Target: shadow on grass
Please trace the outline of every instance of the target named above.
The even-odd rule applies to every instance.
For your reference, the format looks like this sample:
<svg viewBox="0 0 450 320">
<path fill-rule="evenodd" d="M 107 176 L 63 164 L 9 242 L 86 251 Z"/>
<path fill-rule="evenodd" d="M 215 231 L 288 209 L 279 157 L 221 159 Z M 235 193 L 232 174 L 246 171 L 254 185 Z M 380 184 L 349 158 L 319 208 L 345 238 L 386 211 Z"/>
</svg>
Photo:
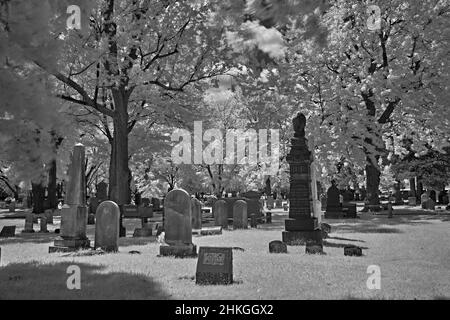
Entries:
<svg viewBox="0 0 450 320">
<path fill-rule="evenodd" d="M 9 264 L 0 268 L 0 281 L 2 288 L 0 291 L 0 299 L 59 299 L 63 300 L 72 299 L 156 299 L 169 299 L 170 297 L 161 287 L 159 284 L 147 276 L 122 272 L 117 272 L 105 273 L 104 267 L 82 263 L 74 263 L 67 262 L 52 264 L 44 264 L 36 262 L 30 262 L 28 263 L 19 263 Z M 74 273 L 67 274 L 67 268 L 71 265 L 76 265 L 80 268 L 81 290 L 69 290 L 67 287 L 67 282 L 69 278 Z"/>
<path fill-rule="evenodd" d="M 328 242 L 327 240 L 323 240 L 323 246 L 326 247 L 343 248 L 347 246 L 349 246 L 349 244 L 342 243 L 338 243 Z M 362 249 L 366 250 L 369 249 L 368 247 L 358 246 L 359 247 Z"/>
<path fill-rule="evenodd" d="M 346 241 L 356 242 L 360 242 L 364 243 L 365 242 L 364 240 L 352 239 L 344 238 L 340 237 L 328 236 L 327 239 L 339 240 Z"/>
<path fill-rule="evenodd" d="M 55 239 L 59 237 L 59 234 L 56 234 L 52 232 L 46 233 L 41 233 L 37 232 L 33 233 L 21 233 L 16 231 L 15 237 L 4 238 L 0 238 L 0 245 L 14 244 L 19 243 L 32 243 L 37 244 L 51 242 L 55 240 Z"/>
</svg>

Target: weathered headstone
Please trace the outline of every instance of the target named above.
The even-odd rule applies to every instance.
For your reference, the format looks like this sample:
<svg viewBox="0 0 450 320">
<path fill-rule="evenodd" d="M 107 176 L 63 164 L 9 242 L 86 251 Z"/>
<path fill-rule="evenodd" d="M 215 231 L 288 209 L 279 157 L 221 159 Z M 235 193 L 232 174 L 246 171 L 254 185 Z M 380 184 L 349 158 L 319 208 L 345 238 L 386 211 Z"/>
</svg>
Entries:
<svg viewBox="0 0 450 320">
<path fill-rule="evenodd" d="M 276 240 L 269 242 L 269 252 L 272 253 L 287 253 L 287 245 L 281 241 L 277 240 Z"/>
<path fill-rule="evenodd" d="M 188 257 L 197 255 L 196 246 L 192 244 L 192 226 L 191 199 L 188 193 L 181 189 L 174 189 L 169 192 L 165 198 L 164 213 L 165 218 L 164 222 L 165 238 L 165 242 L 169 245 L 160 245 L 160 255 L 165 256 Z"/>
<path fill-rule="evenodd" d="M 429 198 L 428 194 L 427 193 L 423 193 L 421 196 L 421 205 L 422 209 L 426 209 L 425 203 Z"/>
<path fill-rule="evenodd" d="M 250 217 L 250 227 L 253 228 L 257 228 L 257 218 L 255 214 L 251 214 Z"/>
<path fill-rule="evenodd" d="M 262 216 L 262 212 L 263 204 L 261 204 L 262 200 L 261 197 L 261 193 L 257 191 L 249 191 L 247 192 L 242 194 L 243 199 L 244 197 L 247 204 L 247 213 L 249 217 L 251 214 L 255 214 L 258 219 Z"/>
<path fill-rule="evenodd" d="M 44 213 L 47 220 L 47 224 L 51 224 L 55 223 L 53 221 L 53 216 L 54 214 L 53 209 L 48 209 L 47 211 L 46 209 Z"/>
<path fill-rule="evenodd" d="M 47 218 L 45 216 L 41 216 L 40 221 L 40 231 L 38 232 L 43 233 L 47 233 L 49 232 L 47 228 Z"/>
<path fill-rule="evenodd" d="M 191 207 L 192 215 L 192 229 L 195 230 L 201 230 L 202 226 L 202 215 L 201 208 L 202 204 L 198 199 L 194 198 L 191 199 L 191 203 L 192 209 Z"/>
<path fill-rule="evenodd" d="M 357 218 L 357 207 L 356 203 L 344 203 L 342 206 L 342 211 L 345 216 L 345 218 Z"/>
<path fill-rule="evenodd" d="M 242 200 L 237 200 L 239 201 L 236 201 L 233 207 L 233 229 L 248 229 L 247 203 L 246 202 Z"/>
<path fill-rule="evenodd" d="M 86 191 L 85 158 L 85 147 L 81 144 L 76 144 L 71 157 L 71 162 L 68 173 L 69 179 L 66 190 L 66 196 L 65 203 L 61 210 L 61 223 L 60 238 L 54 241 L 54 246 L 49 248 L 49 252 L 64 251 L 74 251 L 83 248 L 90 248 L 90 242 L 86 235 L 86 229 L 88 214 L 88 208 L 86 204 Z"/>
<path fill-rule="evenodd" d="M 349 246 L 345 246 L 344 249 L 344 255 L 347 256 L 362 256 L 362 248 L 361 248 L 357 246 L 351 245 Z"/>
<path fill-rule="evenodd" d="M 219 285 L 217 284 L 227 285 L 233 283 L 233 271 L 232 252 L 232 248 L 214 247 L 201 247 L 200 246 L 196 272 L 196 284 L 203 285 Z"/>
<path fill-rule="evenodd" d="M 434 200 L 430 198 L 423 203 L 424 207 L 424 209 L 431 210 L 435 210 L 436 204 Z"/>
<path fill-rule="evenodd" d="M 416 197 L 408 197 L 408 205 L 411 206 L 415 206 L 417 205 L 417 201 Z"/>
<path fill-rule="evenodd" d="M 119 229 L 119 221 L 120 211 L 119 207 L 115 202 L 109 201 L 103 201 L 98 207 L 96 212 L 95 237 L 95 243 L 94 245 L 95 249 L 100 248 L 106 251 L 110 251 L 114 252 L 118 251 Z"/>
<path fill-rule="evenodd" d="M 0 238 L 14 237 L 15 236 L 15 232 L 16 226 L 4 226 L 1 231 L 0 234 Z"/>
<path fill-rule="evenodd" d="M 89 213 L 91 214 L 95 214 L 98 207 L 100 203 L 99 199 L 96 197 L 91 197 L 89 200 Z M 103 201 L 105 200 L 104 198 Z"/>
<path fill-rule="evenodd" d="M 340 195 L 339 190 L 336 185 L 335 181 L 333 180 L 331 185 L 327 192 L 327 203 L 326 207 L 325 218 L 330 219 L 339 218 L 343 218 L 343 214 L 342 209 L 340 202 Z"/>
<path fill-rule="evenodd" d="M 291 149 L 286 159 L 289 164 L 290 169 L 289 218 L 285 220 L 285 230 L 282 234 L 282 238 L 283 242 L 289 245 L 298 245 L 303 244 L 308 241 L 314 241 L 318 243 L 322 243 L 321 231 L 319 227 L 317 218 L 312 217 L 312 203 L 311 186 L 310 165 L 312 161 L 312 155 L 308 148 L 305 136 L 306 117 L 299 112 L 293 120 L 294 130 L 294 136 L 291 140 Z"/>
<path fill-rule="evenodd" d="M 267 198 L 266 205 L 268 210 L 272 210 L 274 207 L 274 200 L 272 196 L 270 196 Z"/>
<path fill-rule="evenodd" d="M 269 210 L 267 213 L 266 211 L 266 221 L 264 221 L 268 224 L 271 224 L 272 222 L 272 214 Z"/>
<path fill-rule="evenodd" d="M 305 252 L 307 254 L 324 254 L 323 249 L 323 244 L 319 243 L 318 244 L 315 240 L 314 242 L 308 242 L 306 243 Z"/>
<path fill-rule="evenodd" d="M 33 233 L 35 232 L 33 228 L 33 224 L 34 216 L 32 213 L 27 213 L 25 216 L 25 223 L 24 230 L 22 230 L 22 233 Z"/>
<path fill-rule="evenodd" d="M 228 228 L 228 220 L 227 205 L 225 201 L 223 200 L 218 200 L 214 203 L 213 212 L 213 213 L 215 221 L 215 226 L 220 226 L 225 229 Z"/>
</svg>

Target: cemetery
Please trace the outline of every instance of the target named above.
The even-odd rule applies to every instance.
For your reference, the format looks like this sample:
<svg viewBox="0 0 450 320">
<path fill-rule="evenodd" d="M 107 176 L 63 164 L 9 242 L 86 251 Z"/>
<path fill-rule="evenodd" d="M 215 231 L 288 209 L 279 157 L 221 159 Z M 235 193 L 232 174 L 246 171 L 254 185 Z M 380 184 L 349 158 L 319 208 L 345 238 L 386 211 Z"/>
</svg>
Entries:
<svg viewBox="0 0 450 320">
<path fill-rule="evenodd" d="M 434 9 L 400 0 L 383 9 L 383 23 L 366 16 L 366 4 L 356 1 L 315 4 L 302 0 L 283 5 L 275 1 L 256 1 L 229 7 L 213 0 L 197 6 L 187 2 L 136 1 L 132 3 L 103 1 L 81 2 L 78 19 L 48 4 L 39 15 L 18 19 L 17 10 L 34 10 L 38 4 L 14 8 L 10 17 L 14 34 L 3 18 L 7 6 L 0 1 L 0 76 L 0 300 L 34 299 L 91 300 L 101 299 L 140 300 L 403 300 L 450 300 L 450 139 L 449 96 L 448 41 L 438 30 L 449 30 L 448 7 L 438 1 Z M 30 36 L 29 25 L 40 26 L 34 48 L 24 44 Z M 413 33 L 417 24 L 432 31 Z M 291 23 L 295 16 L 304 17 L 303 22 Z M 430 20 L 416 19 L 418 11 Z M 56 17 L 49 24 L 47 14 Z"/>
</svg>

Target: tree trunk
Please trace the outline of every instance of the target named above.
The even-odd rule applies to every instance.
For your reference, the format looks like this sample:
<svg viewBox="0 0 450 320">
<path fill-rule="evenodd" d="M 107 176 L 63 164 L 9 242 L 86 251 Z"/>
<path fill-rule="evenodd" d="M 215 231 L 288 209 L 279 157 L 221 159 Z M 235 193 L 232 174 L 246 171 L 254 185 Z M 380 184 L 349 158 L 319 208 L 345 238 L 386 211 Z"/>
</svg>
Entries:
<svg viewBox="0 0 450 320">
<path fill-rule="evenodd" d="M 410 186 L 410 195 L 408 196 L 412 197 L 416 197 L 416 187 L 415 178 L 411 178 L 410 180 L 409 178 Z"/>
<path fill-rule="evenodd" d="M 45 189 L 44 185 L 41 183 L 37 184 L 32 182 L 33 207 L 32 213 L 39 214 L 44 212 L 44 207 Z"/>
<path fill-rule="evenodd" d="M 119 205 L 128 204 L 130 199 L 131 192 L 129 182 L 128 152 L 128 115 L 127 110 L 128 98 L 127 93 L 123 90 L 112 89 L 112 92 L 116 114 L 115 118 L 113 119 L 114 129 L 114 159 L 115 175 L 112 180 L 110 176 L 110 186 L 112 186 L 111 194 L 111 200 L 115 202 Z"/>
<path fill-rule="evenodd" d="M 366 184 L 367 196 L 370 205 L 378 205 L 380 204 L 379 197 L 379 191 L 380 177 L 381 173 L 377 166 L 373 165 L 371 160 L 369 159 L 368 158 L 368 162 L 366 165 Z"/>
<path fill-rule="evenodd" d="M 112 200 L 112 199 L 113 190 L 115 190 L 116 172 L 116 159 L 115 161 L 116 156 L 115 139 L 113 138 L 110 142 L 110 146 L 111 150 L 110 155 L 109 176 L 108 198 L 108 199 Z"/>
<path fill-rule="evenodd" d="M 48 201 L 49 209 L 56 209 L 57 207 L 57 167 L 56 160 L 52 160 L 50 163 L 50 167 L 48 171 L 49 176 L 47 189 L 48 191 Z"/>
</svg>

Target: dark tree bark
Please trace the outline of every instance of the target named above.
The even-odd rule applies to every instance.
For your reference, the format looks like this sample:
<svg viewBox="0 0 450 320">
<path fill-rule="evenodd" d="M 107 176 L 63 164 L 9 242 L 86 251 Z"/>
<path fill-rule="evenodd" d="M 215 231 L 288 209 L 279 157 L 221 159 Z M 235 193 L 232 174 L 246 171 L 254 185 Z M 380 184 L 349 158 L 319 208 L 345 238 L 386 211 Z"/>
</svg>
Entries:
<svg viewBox="0 0 450 320">
<path fill-rule="evenodd" d="M 415 178 L 411 178 L 410 180 L 409 178 L 410 186 L 410 195 L 408 196 L 413 197 L 417 197 L 416 192 L 416 187 Z"/>
<path fill-rule="evenodd" d="M 50 163 L 50 167 L 48 171 L 48 176 L 49 176 L 47 189 L 48 193 L 47 197 L 49 208 L 50 209 L 56 209 L 57 207 L 57 173 L 56 160 L 52 160 Z"/>
<path fill-rule="evenodd" d="M 381 175 L 380 171 L 377 166 L 373 165 L 371 160 L 367 159 L 368 163 L 366 165 L 366 183 L 367 199 L 369 200 L 369 204 L 372 205 L 380 205 L 379 194 L 380 175 Z"/>
</svg>

